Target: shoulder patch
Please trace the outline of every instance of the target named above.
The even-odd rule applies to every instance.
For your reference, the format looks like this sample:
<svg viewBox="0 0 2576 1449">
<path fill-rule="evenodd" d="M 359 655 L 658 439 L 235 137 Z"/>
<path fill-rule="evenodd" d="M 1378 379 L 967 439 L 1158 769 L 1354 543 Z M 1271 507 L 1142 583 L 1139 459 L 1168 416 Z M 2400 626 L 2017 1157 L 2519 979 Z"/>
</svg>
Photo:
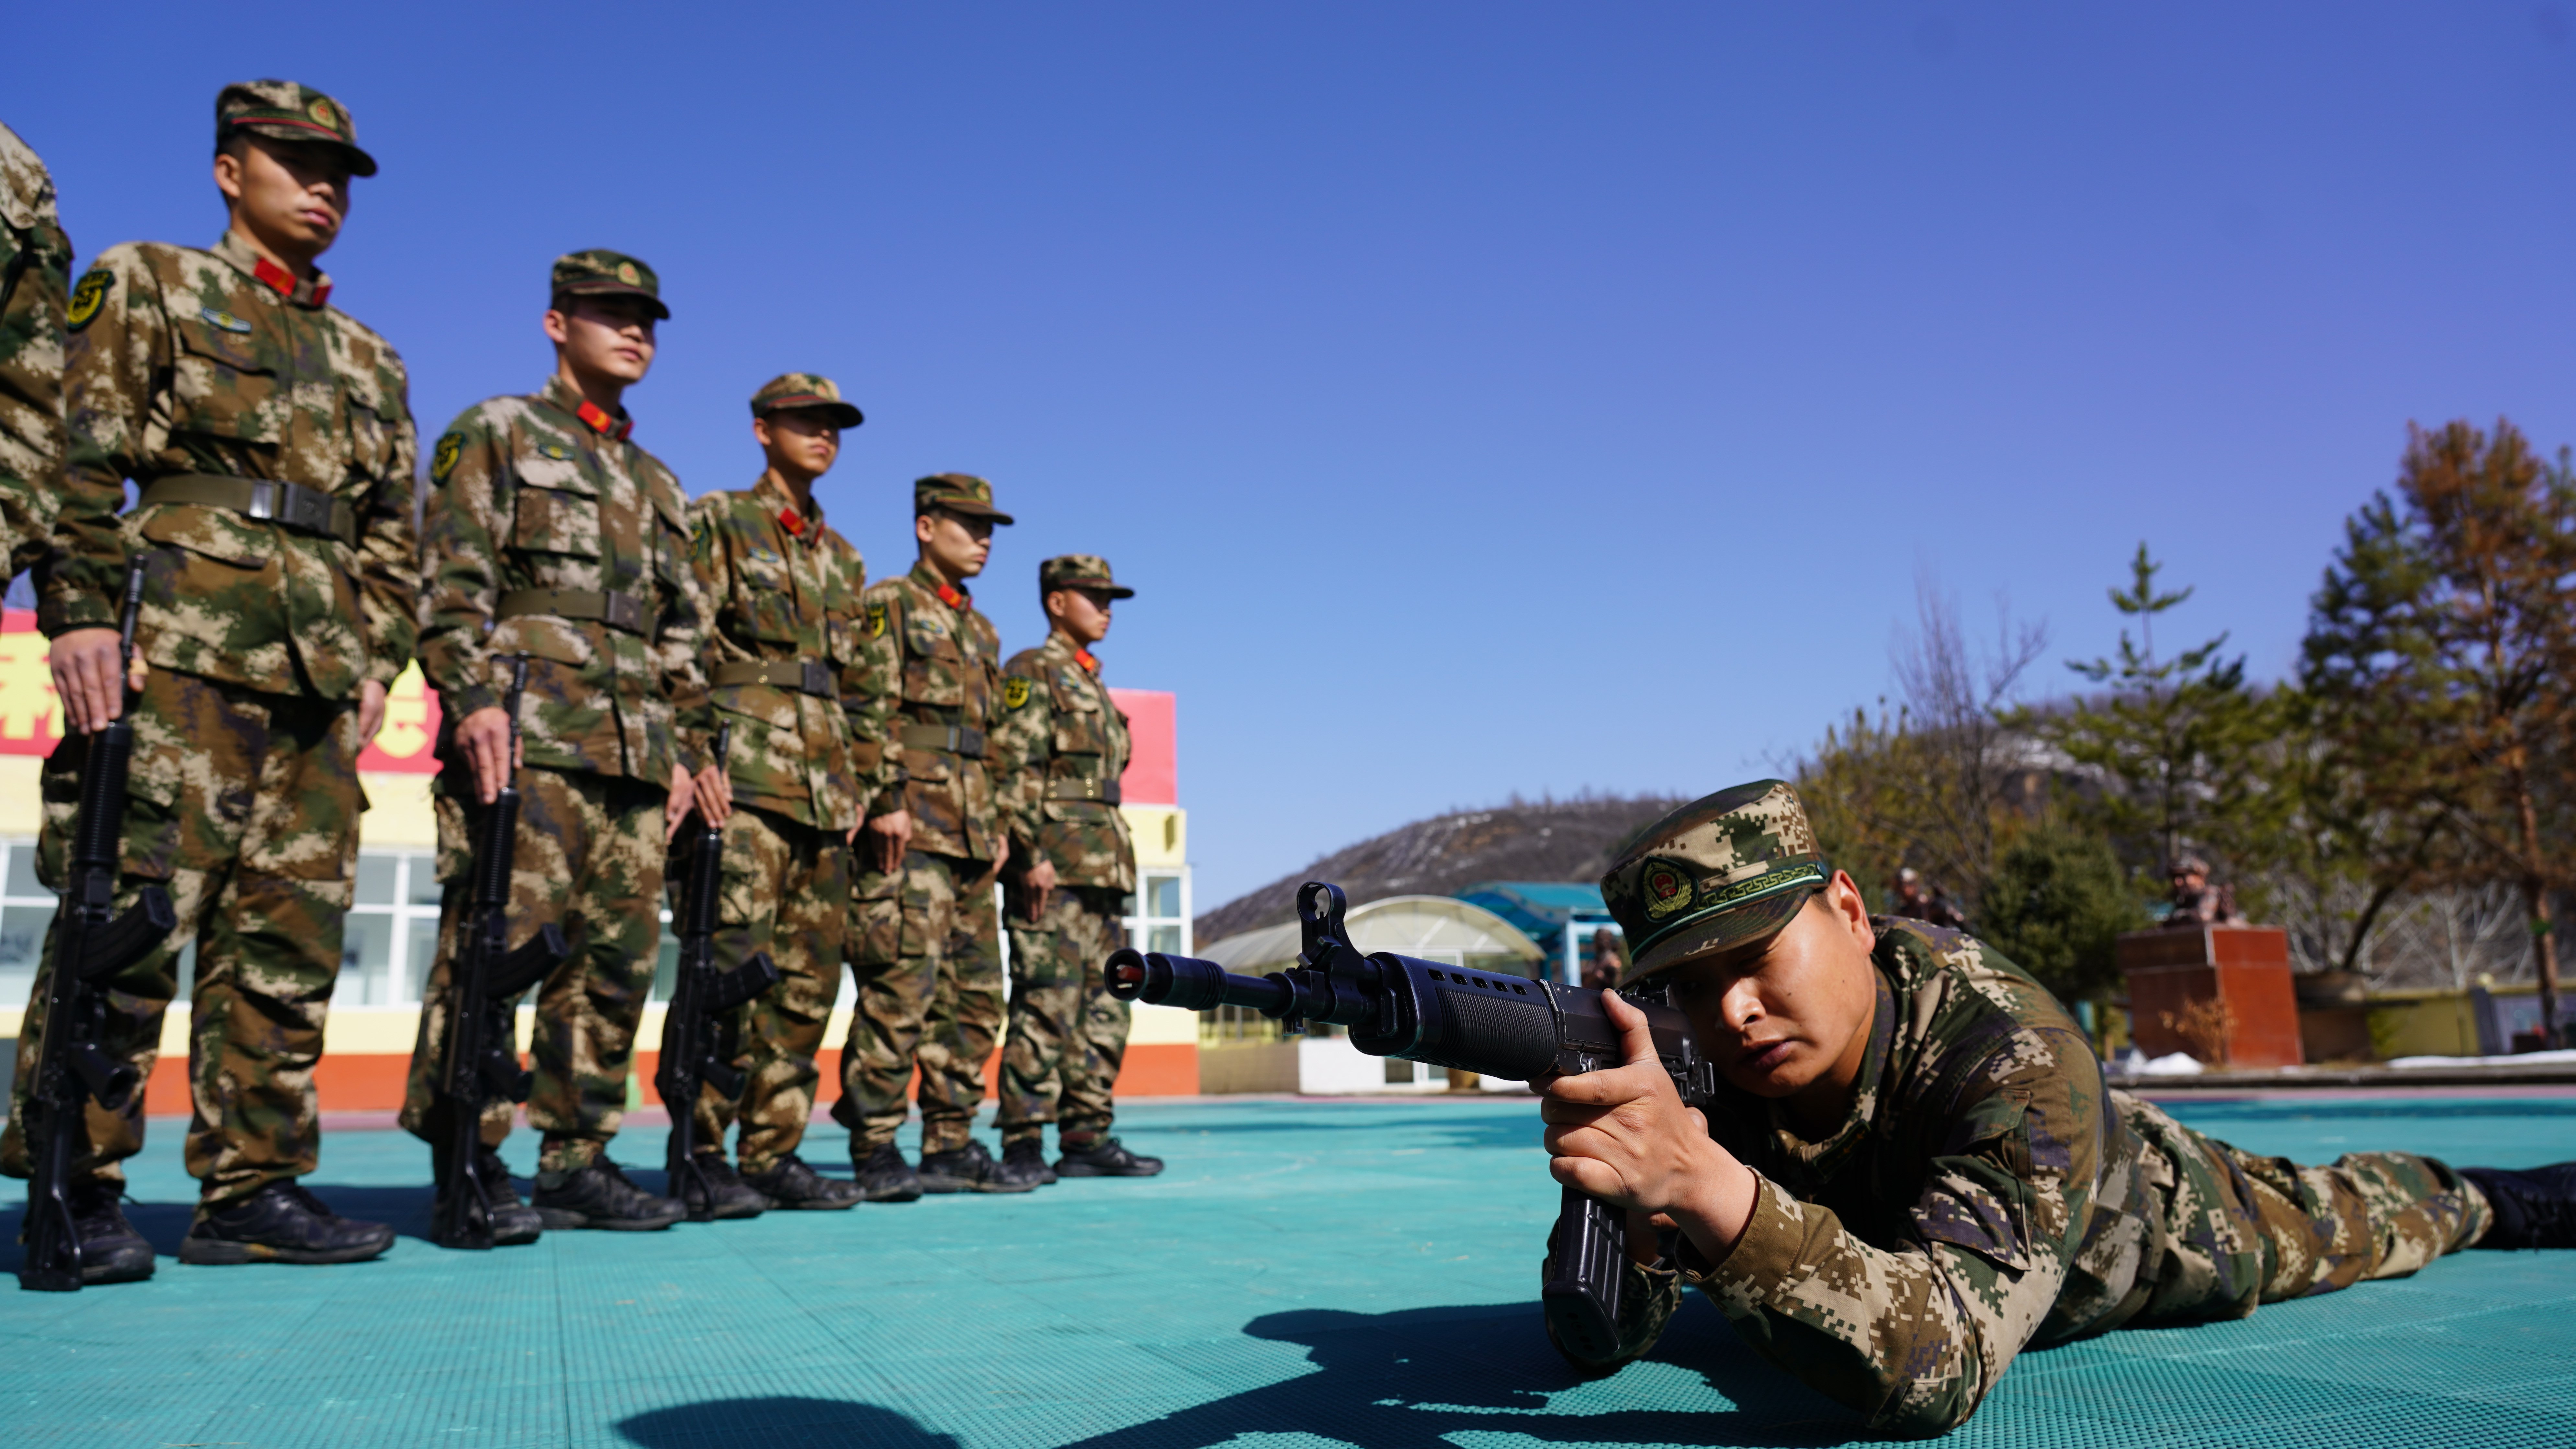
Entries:
<svg viewBox="0 0 2576 1449">
<path fill-rule="evenodd" d="M 1005 707 L 1012 710 L 1017 710 L 1027 705 L 1033 696 L 1032 682 L 1024 677 L 1010 676 L 1003 680 L 1002 696 Z"/>
<path fill-rule="evenodd" d="M 446 484 L 460 458 L 464 440 L 462 432 L 451 430 L 440 437 L 433 450 L 430 470 L 432 481 L 441 486 Z"/>
<path fill-rule="evenodd" d="M 249 321 L 224 310 L 209 306 L 200 308 L 200 316 L 208 324 L 229 333 L 246 334 L 254 329 Z"/>
<path fill-rule="evenodd" d="M 889 606 L 882 600 L 873 600 L 866 603 L 866 626 L 870 639 L 884 638 L 889 626 Z"/>
<path fill-rule="evenodd" d="M 86 327 L 100 312 L 114 284 L 114 272 L 102 267 L 95 267 L 80 279 L 71 294 L 66 319 L 70 330 L 77 331 Z"/>
</svg>

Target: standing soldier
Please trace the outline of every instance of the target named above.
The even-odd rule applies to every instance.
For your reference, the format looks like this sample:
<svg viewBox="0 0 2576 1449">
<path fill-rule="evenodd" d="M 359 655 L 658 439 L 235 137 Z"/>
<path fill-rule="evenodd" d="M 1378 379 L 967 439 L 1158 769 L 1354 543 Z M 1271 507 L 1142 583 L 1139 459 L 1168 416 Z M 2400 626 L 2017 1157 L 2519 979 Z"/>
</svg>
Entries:
<svg viewBox="0 0 2576 1449">
<path fill-rule="evenodd" d="M 737 1188 L 742 1181 L 779 1208 L 843 1209 L 860 1201 L 856 1186 L 816 1173 L 796 1155 L 817 1094 L 816 1058 L 837 994 L 851 893 L 846 853 L 865 806 L 894 783 L 880 738 L 856 739 L 840 698 L 885 675 L 868 663 L 885 650 L 864 628 L 862 556 L 824 521 L 811 487 L 836 461 L 842 431 L 864 421 L 828 378 L 789 373 L 764 385 L 752 398 L 753 430 L 768 468 L 750 489 L 706 495 L 692 509 L 695 556 L 712 615 L 707 654 L 716 722 L 732 726 L 729 761 L 711 761 L 697 781 L 699 809 L 724 828 L 720 926 L 715 939 L 716 969 L 726 971 L 765 951 L 780 970 L 779 984 L 744 1008 L 745 1100 L 737 1105 L 706 1084 L 696 1109 L 708 1181 Z M 739 1181 L 722 1162 L 724 1130 L 740 1114 Z"/>
<path fill-rule="evenodd" d="M 0 124 L 0 553 L 6 553 L 9 579 L 31 567 L 45 550 L 60 495 L 55 483 L 64 465 L 65 437 L 62 401 L 65 326 L 72 247 L 58 220 L 54 185 L 41 159 L 8 127 Z"/>
<path fill-rule="evenodd" d="M 986 564 L 993 527 L 1013 520 L 993 507 L 985 479 L 942 473 L 915 482 L 916 567 L 906 576 L 872 585 L 864 596 L 868 632 L 893 644 L 883 665 L 892 674 L 869 707 L 893 711 L 882 737 L 901 750 L 906 781 L 871 809 L 865 848 L 873 857 L 857 885 L 850 956 L 859 971 L 858 1050 L 844 1054 L 844 1092 L 834 1115 L 852 1130 L 858 1184 L 868 1201 L 907 1201 L 925 1192 L 1025 1192 L 1041 1184 L 1041 1175 L 1000 1165 L 969 1130 L 984 1093 L 983 1070 L 1001 1025 L 1003 984 L 993 884 L 1008 849 L 986 760 L 988 731 L 998 722 L 999 636 L 964 587 Z M 924 1128 L 920 1173 L 905 1164 L 893 1138 L 907 1116 L 904 1087 L 917 1061 Z"/>
<path fill-rule="evenodd" d="M 392 1229 L 338 1217 L 295 1181 L 318 1163 L 318 1121 L 312 1081 L 351 901 L 361 808 L 355 758 L 382 719 L 387 687 L 412 654 L 417 573 L 411 478 L 416 449 L 403 364 L 383 338 L 326 304 L 333 284 L 313 263 L 336 239 L 350 207 L 350 177 L 376 174 L 345 109 L 319 91 L 273 79 L 226 86 L 217 96 L 214 178 L 228 205 L 228 229 L 211 251 L 140 242 L 109 249 L 71 291 L 64 389 L 69 457 L 39 604 L 68 735 L 47 766 L 39 872 L 60 888 L 84 751 L 68 736 L 100 729 L 132 705 L 135 736 L 116 910 L 159 882 L 177 911 L 177 930 L 112 984 L 106 1044 L 148 1078 L 183 947 L 195 941 L 187 1163 L 203 1194 L 179 1257 L 193 1264 L 354 1262 L 384 1251 Z M 122 1115 L 91 1109 L 74 1194 L 89 1282 L 148 1277 L 152 1252 L 115 1213 L 123 1160 L 142 1145 L 141 1095 Z M 148 561 L 133 678 L 119 667 L 118 597 L 131 557 Z M 21 1112 L 13 1111 L 0 1170 L 27 1172 Z M 29 1011 L 16 1081 L 22 1108 L 42 1014 Z M 119 517 L 128 478 L 140 502 Z M 51 938 L 34 996 L 45 997 Z"/>
<path fill-rule="evenodd" d="M 1106 993 L 1102 963 L 1123 944 L 1123 899 L 1137 887 L 1134 851 L 1120 801 L 1120 781 L 1131 754 L 1127 723 L 1099 678 L 1100 662 L 1089 650 L 1109 632 L 1113 600 L 1134 596 L 1097 556 L 1066 555 L 1042 563 L 1038 581 L 1050 631 L 1043 644 L 1014 656 L 1006 666 L 996 753 L 1003 774 L 1016 878 L 1009 889 L 1012 986 L 999 1111 L 1004 1165 L 1040 1176 L 1150 1176 L 1162 1170 L 1162 1160 L 1132 1154 L 1111 1135 L 1114 1083 L 1128 1038 L 1129 1007 Z M 1043 1128 L 1056 1121 L 1061 1157 L 1050 1172 L 1043 1157 Z"/>
<path fill-rule="evenodd" d="M 705 608 L 692 570 L 685 496 L 671 471 L 634 443 L 621 395 L 649 371 L 665 307 L 652 269 L 616 251 L 586 250 L 557 259 L 544 324 L 559 365 L 536 395 L 491 398 L 460 415 L 433 448 L 423 542 L 432 566 L 420 604 L 422 665 L 443 706 L 442 771 L 434 787 L 444 888 L 437 956 L 426 986 L 402 1125 L 435 1142 L 434 1089 L 448 1025 L 450 979 L 471 905 L 468 849 L 474 821 L 512 775 L 512 723 L 502 705 L 515 658 L 528 661 L 510 922 L 513 940 L 558 923 L 571 953 L 538 988 L 529 1121 L 543 1133 L 533 1210 L 505 1189 L 493 1212 L 496 1242 L 532 1242 L 541 1227 L 653 1230 L 679 1220 L 683 1205 L 636 1188 L 604 1154 L 622 1119 L 635 1033 L 656 972 L 666 843 L 689 809 L 706 694 L 698 655 Z M 484 1116 L 485 1181 L 507 1183 L 496 1149 L 511 1128 L 511 1104 L 498 1100 Z"/>
</svg>

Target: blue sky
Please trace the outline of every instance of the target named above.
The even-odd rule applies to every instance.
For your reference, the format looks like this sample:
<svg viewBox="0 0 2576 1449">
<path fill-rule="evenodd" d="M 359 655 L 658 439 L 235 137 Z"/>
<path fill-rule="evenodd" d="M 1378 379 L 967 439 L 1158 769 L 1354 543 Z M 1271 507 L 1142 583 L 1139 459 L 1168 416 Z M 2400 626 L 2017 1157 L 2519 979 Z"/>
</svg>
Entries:
<svg viewBox="0 0 2576 1449">
<path fill-rule="evenodd" d="M 675 311 L 655 374 L 631 396 L 639 438 L 703 493 L 755 473 L 744 399 L 779 370 L 826 371 L 868 410 L 823 498 L 878 573 L 909 566 L 908 480 L 944 468 L 987 474 L 1015 513 L 980 595 L 1014 650 L 1039 638 L 1033 567 L 1051 552 L 1100 551 L 1139 589 L 1104 651 L 1114 683 L 1175 690 L 1201 908 L 1359 838 L 1438 809 L 1584 789 L 1702 793 L 1762 772 L 1889 687 L 1888 643 L 1927 574 L 1988 620 L 1997 593 L 2054 631 L 2043 687 L 2114 638 L 2104 593 L 2141 537 L 2197 592 L 2175 627 L 2233 634 L 2263 676 L 2285 670 L 2342 516 L 2391 477 L 2409 420 L 2512 417 L 2548 449 L 2574 441 L 2576 16 L 2563 6 L 823 6 L 763 29 L 754 8 L 460 6 L 219 8 L 42 6 L 11 19 L 15 67 L 0 113 L 52 163 L 81 255 L 132 237 L 211 242 L 221 217 L 208 175 L 212 95 L 224 80 L 282 74 L 335 92 L 382 163 L 329 265 L 342 303 L 405 353 L 425 436 L 478 397 L 530 389 L 549 365 L 536 322 L 554 254 L 604 244 L 652 261 Z"/>
</svg>

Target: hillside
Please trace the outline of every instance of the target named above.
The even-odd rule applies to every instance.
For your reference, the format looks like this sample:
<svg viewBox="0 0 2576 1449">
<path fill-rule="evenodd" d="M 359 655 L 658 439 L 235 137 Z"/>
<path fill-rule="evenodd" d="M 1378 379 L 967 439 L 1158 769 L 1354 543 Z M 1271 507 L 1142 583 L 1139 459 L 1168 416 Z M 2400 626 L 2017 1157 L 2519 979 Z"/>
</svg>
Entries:
<svg viewBox="0 0 2576 1449">
<path fill-rule="evenodd" d="M 1448 894 L 1474 883 L 1492 880 L 1598 880 L 1616 847 L 1634 830 L 1685 802 L 1658 798 L 1591 798 L 1560 802 L 1525 803 L 1448 814 L 1409 824 L 1336 852 L 1300 870 L 1197 916 L 1194 937 L 1202 947 L 1231 934 L 1294 920 L 1293 891 L 1302 882 L 1319 879 L 1340 885 L 1354 903 L 1397 894 Z"/>
</svg>

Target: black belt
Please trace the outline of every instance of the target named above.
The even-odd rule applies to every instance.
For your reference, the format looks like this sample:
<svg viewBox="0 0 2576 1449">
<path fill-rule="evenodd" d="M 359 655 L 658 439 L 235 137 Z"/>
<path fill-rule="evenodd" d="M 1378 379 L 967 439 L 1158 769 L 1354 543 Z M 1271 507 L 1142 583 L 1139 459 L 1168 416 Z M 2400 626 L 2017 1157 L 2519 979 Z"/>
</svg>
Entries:
<svg viewBox="0 0 2576 1449">
<path fill-rule="evenodd" d="M 986 738 L 983 731 L 969 727 L 914 724 L 904 724 L 899 735 L 899 741 L 905 748 L 954 754 L 971 758 L 983 758 L 986 748 Z"/>
<path fill-rule="evenodd" d="M 1121 781 L 1104 781 L 1059 781 L 1050 783 L 1048 800 L 1054 802 L 1083 802 L 1096 801 L 1113 805 L 1122 804 Z"/>
<path fill-rule="evenodd" d="M 836 692 L 833 670 L 826 662 L 814 660 L 797 660 L 782 663 L 730 662 L 717 665 L 712 671 L 711 683 L 718 687 L 763 684 L 792 689 L 818 698 L 833 698 Z"/>
<path fill-rule="evenodd" d="M 529 616 L 551 616 L 574 620 L 595 620 L 627 633 L 643 636 L 650 634 L 651 625 L 641 601 L 634 596 L 614 591 L 523 589 L 503 593 L 495 613 L 498 620 Z"/>
<path fill-rule="evenodd" d="M 355 510 L 347 502 L 314 489 L 290 483 L 222 475 L 182 474 L 157 478 L 142 490 L 139 506 L 173 504 L 218 507 L 274 523 L 291 531 L 336 539 L 355 549 L 358 533 Z"/>
</svg>

